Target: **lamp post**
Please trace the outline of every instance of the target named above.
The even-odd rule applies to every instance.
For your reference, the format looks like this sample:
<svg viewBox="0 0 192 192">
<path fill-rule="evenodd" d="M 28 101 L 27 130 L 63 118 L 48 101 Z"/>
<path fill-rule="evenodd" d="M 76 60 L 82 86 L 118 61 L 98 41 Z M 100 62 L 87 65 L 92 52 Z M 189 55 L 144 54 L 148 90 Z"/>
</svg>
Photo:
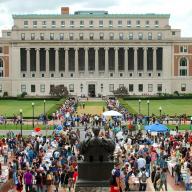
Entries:
<svg viewBox="0 0 192 192">
<path fill-rule="evenodd" d="M 162 109 L 161 105 L 159 108 L 160 117 L 161 117 Z"/>
<path fill-rule="evenodd" d="M 32 123 L 34 129 L 34 105 L 36 104 L 32 103 L 32 114 L 33 118 Z"/>
<path fill-rule="evenodd" d="M 20 126 L 21 136 L 22 138 L 22 124 L 23 112 L 21 108 L 20 111 Z"/>
<path fill-rule="evenodd" d="M 141 100 L 139 98 L 139 115 L 141 112 L 141 105 L 140 107 L 141 103 Z"/>
<path fill-rule="evenodd" d="M 149 123 L 149 106 L 150 102 L 151 101 L 147 100 L 148 112 L 148 125 Z"/>
<path fill-rule="evenodd" d="M 44 100 L 44 117 L 45 115 L 45 108 L 46 100 Z"/>
</svg>

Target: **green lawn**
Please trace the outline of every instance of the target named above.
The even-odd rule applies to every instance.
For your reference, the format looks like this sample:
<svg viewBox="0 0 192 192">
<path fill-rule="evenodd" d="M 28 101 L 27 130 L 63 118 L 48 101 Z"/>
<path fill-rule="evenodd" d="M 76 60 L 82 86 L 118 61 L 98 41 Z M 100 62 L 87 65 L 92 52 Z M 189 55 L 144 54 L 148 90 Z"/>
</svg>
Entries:
<svg viewBox="0 0 192 192">
<path fill-rule="evenodd" d="M 44 112 L 44 100 L 0 100 L 0 114 L 5 115 L 8 117 L 12 117 L 13 115 L 14 114 L 19 115 L 20 108 L 21 109 L 22 109 L 24 118 L 25 117 L 32 117 L 32 103 L 34 103 L 34 116 L 37 117 L 42 113 Z M 51 108 L 55 105 L 57 101 L 51 100 L 46 100 L 45 107 L 45 111 L 48 112 L 50 108 Z"/>
<path fill-rule="evenodd" d="M 161 105 L 162 109 L 162 114 L 166 114 L 173 115 L 178 114 L 176 115 L 182 114 L 186 114 L 190 116 L 192 115 L 192 99 L 169 99 L 165 100 L 148 100 L 150 101 L 149 106 L 149 110 L 150 116 L 152 113 L 158 115 L 160 114 L 159 108 Z M 126 106 L 124 107 L 129 107 L 129 106 L 135 111 L 138 113 L 139 111 L 139 104 L 138 100 L 125 100 L 121 102 Z M 148 113 L 148 109 L 147 100 L 141 100 L 140 108 L 142 114 L 147 115 Z M 129 105 L 126 105 L 127 104 Z"/>
<path fill-rule="evenodd" d="M 8 124 L 4 125 L 5 124 L 1 125 L 0 126 L 0 130 L 20 130 L 21 129 L 21 125 L 19 124 L 14 124 L 16 125 L 12 124 Z M 25 130 L 33 130 L 33 129 L 32 125 L 28 125 L 24 124 L 26 125 L 22 125 L 22 129 Z M 43 130 L 47 129 L 46 128 L 46 125 L 36 125 L 36 123 L 34 127 L 39 127 Z M 50 126 L 50 130 L 54 129 L 53 128 L 53 126 Z"/>
</svg>

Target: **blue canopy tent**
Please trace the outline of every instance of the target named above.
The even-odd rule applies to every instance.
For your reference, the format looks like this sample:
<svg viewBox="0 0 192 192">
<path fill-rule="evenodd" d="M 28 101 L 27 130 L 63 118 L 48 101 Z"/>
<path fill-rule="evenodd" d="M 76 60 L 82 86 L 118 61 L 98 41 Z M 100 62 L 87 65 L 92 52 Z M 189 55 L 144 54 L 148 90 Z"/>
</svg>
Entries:
<svg viewBox="0 0 192 192">
<path fill-rule="evenodd" d="M 155 124 L 149 125 L 144 127 L 146 131 L 151 132 L 153 132 L 164 133 L 169 131 L 169 128 L 166 126 L 162 124 L 157 123 Z"/>
</svg>

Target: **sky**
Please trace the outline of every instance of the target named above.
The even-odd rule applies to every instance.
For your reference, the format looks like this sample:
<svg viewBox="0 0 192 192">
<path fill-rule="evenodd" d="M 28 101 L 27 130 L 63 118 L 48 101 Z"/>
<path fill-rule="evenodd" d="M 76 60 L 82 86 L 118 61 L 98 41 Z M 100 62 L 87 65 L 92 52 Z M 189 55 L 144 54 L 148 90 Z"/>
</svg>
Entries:
<svg viewBox="0 0 192 192">
<path fill-rule="evenodd" d="M 181 29 L 181 33 L 182 37 L 192 37 L 192 0 L 0 0 L 0 31 L 3 29 L 11 29 L 12 25 L 13 25 L 12 14 L 60 14 L 60 8 L 63 6 L 70 7 L 70 14 L 74 13 L 74 11 L 85 10 L 105 10 L 111 13 L 126 13 L 130 14 L 135 13 L 133 14 L 142 13 L 160 13 L 171 14 L 170 23 L 171 27 L 175 29 Z"/>
</svg>

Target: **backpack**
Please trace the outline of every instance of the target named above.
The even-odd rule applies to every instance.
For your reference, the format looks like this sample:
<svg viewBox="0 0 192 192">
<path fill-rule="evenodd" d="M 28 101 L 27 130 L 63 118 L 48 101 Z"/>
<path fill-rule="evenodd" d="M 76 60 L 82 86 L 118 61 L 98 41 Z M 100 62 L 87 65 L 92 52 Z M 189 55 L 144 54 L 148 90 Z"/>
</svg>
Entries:
<svg viewBox="0 0 192 192">
<path fill-rule="evenodd" d="M 144 172 L 142 172 L 141 178 L 141 182 L 144 183 L 146 182 L 147 178 L 146 173 Z"/>
</svg>

